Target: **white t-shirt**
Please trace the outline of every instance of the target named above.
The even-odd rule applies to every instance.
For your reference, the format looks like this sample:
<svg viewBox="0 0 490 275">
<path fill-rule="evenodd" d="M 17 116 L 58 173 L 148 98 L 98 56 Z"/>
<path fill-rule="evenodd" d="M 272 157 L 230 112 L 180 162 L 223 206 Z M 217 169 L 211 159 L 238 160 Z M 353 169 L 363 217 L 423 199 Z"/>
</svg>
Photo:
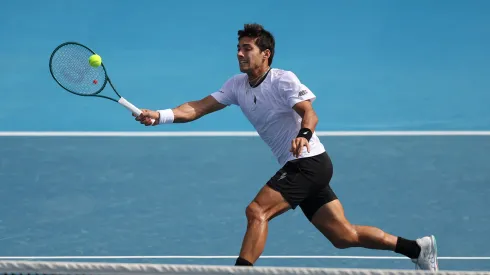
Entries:
<svg viewBox="0 0 490 275">
<path fill-rule="evenodd" d="M 296 138 L 301 127 L 302 118 L 292 108 L 296 103 L 307 100 L 314 101 L 316 97 L 297 77 L 293 72 L 279 69 L 272 68 L 265 79 L 258 87 L 252 88 L 248 82 L 248 78 L 246 74 L 237 74 L 226 81 L 220 90 L 211 94 L 218 102 L 227 105 L 234 105 L 239 106 L 244 114 L 256 130 L 261 138 L 270 148 L 280 165 L 284 165 L 289 160 L 296 159 L 290 151 L 292 141 Z M 322 153 L 326 150 L 315 133 L 314 133 L 309 143 L 310 147 L 310 154 L 305 146 L 299 158 L 314 156 Z"/>
</svg>

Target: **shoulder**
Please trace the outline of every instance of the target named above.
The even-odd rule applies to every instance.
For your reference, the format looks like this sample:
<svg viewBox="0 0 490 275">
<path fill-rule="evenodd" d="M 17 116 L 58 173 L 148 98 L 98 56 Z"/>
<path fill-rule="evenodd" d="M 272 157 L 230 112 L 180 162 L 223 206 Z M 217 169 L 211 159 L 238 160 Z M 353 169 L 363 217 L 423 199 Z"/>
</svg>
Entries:
<svg viewBox="0 0 490 275">
<path fill-rule="evenodd" d="M 225 80 L 221 88 L 222 92 L 230 92 L 235 91 L 241 87 L 243 82 L 246 81 L 246 74 L 235 74 Z"/>
<path fill-rule="evenodd" d="M 297 76 L 293 71 L 281 69 L 273 68 L 275 69 L 271 69 L 271 81 L 272 85 L 280 90 L 291 88 L 291 86 L 295 86 L 301 84 L 298 77 Z"/>
<path fill-rule="evenodd" d="M 281 69 L 273 68 L 275 69 L 271 69 L 272 77 L 272 82 L 277 84 L 280 83 L 284 83 L 299 82 L 299 80 L 297 76 L 293 71 Z"/>
<path fill-rule="evenodd" d="M 226 83 L 240 83 L 246 81 L 247 77 L 248 76 L 244 73 L 239 73 L 241 74 L 235 74 L 228 78 L 225 82 Z"/>
</svg>

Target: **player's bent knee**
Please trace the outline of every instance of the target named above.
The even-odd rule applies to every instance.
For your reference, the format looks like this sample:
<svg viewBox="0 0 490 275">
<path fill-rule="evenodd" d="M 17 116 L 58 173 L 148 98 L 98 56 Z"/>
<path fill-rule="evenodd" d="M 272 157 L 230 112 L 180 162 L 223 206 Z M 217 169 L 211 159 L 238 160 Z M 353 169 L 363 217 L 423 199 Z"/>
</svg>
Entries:
<svg viewBox="0 0 490 275">
<path fill-rule="evenodd" d="M 267 221 L 267 219 L 265 213 L 265 212 L 259 204 L 255 202 L 253 202 L 249 204 L 246 209 L 246 216 L 248 221 L 251 222 L 263 222 Z"/>
</svg>

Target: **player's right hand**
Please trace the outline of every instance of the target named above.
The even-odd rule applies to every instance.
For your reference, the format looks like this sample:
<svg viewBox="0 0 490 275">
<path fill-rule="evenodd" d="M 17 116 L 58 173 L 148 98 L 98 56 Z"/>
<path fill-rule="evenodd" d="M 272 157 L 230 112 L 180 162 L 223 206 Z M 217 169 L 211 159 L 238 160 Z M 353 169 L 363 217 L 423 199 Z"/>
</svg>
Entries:
<svg viewBox="0 0 490 275">
<path fill-rule="evenodd" d="M 160 118 L 160 114 L 159 112 L 146 109 L 141 109 L 142 113 L 138 116 L 137 117 L 135 113 L 132 114 L 136 121 L 138 121 L 142 124 L 146 125 L 147 126 L 153 126 L 158 125 L 159 120 Z M 153 119 L 154 121 L 151 120 Z"/>
</svg>

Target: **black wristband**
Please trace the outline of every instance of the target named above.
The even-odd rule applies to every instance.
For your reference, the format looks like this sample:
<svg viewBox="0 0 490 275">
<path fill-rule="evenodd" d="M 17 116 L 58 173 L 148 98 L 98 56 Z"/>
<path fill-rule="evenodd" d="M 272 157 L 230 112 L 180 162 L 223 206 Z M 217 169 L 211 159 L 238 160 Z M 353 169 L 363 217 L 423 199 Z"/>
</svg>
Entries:
<svg viewBox="0 0 490 275">
<path fill-rule="evenodd" d="M 309 142 L 311 138 L 313 133 L 312 132 L 310 129 L 306 128 L 302 128 L 302 130 L 301 128 L 297 136 L 298 137 L 303 137 L 307 139 Z"/>
</svg>

